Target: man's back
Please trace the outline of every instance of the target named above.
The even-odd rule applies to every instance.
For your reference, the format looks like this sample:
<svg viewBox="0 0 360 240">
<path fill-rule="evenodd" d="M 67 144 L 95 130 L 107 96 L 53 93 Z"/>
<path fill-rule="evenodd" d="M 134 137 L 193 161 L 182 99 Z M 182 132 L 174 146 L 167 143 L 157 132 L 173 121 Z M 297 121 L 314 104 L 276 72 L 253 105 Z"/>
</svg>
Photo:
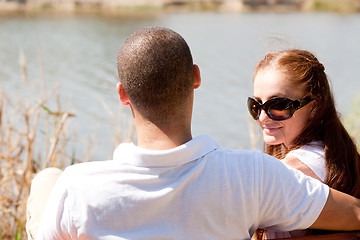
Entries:
<svg viewBox="0 0 360 240">
<path fill-rule="evenodd" d="M 171 150 L 145 150 L 130 144 L 121 144 L 114 153 L 114 160 L 80 164 L 67 168 L 58 182 L 46 208 L 41 239 L 50 239 L 54 233 L 65 238 L 68 231 L 73 238 L 100 239 L 104 237 L 112 239 L 248 239 L 257 228 L 262 226 L 277 225 L 282 229 L 298 227 L 307 228 L 314 222 L 326 202 L 327 188 L 319 184 L 314 185 L 324 190 L 314 192 L 311 198 L 304 196 L 310 191 L 301 191 L 311 179 L 294 178 L 291 172 L 280 162 L 264 155 L 259 152 L 222 149 L 213 139 L 207 136 L 200 136 L 185 144 Z M 296 191 L 304 192 L 293 205 L 289 206 L 281 200 L 286 199 Z M 276 178 L 267 174 L 283 174 L 284 182 L 276 182 Z M 301 222 L 296 211 L 299 207 L 303 209 Z M 292 186 L 291 190 L 285 192 L 281 184 Z M 51 229 L 55 220 L 58 230 Z M 52 220 L 51 216 L 60 216 Z"/>
</svg>

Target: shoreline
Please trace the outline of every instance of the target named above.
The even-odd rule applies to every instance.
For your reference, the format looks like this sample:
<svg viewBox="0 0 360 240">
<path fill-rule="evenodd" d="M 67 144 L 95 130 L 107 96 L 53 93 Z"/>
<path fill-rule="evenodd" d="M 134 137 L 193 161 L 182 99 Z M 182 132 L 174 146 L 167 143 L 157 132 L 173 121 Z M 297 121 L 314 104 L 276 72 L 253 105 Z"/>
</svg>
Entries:
<svg viewBox="0 0 360 240">
<path fill-rule="evenodd" d="M 121 14 L 141 12 L 180 11 L 205 11 L 228 12 L 308 12 L 313 11 L 351 13 L 360 13 L 360 2 L 355 0 L 293 0 L 285 2 L 278 0 L 76 0 L 29 0 L 25 1 L 21 0 L 0 0 L 0 14 L 25 13 L 63 12 L 64 13 L 100 13 Z"/>
</svg>

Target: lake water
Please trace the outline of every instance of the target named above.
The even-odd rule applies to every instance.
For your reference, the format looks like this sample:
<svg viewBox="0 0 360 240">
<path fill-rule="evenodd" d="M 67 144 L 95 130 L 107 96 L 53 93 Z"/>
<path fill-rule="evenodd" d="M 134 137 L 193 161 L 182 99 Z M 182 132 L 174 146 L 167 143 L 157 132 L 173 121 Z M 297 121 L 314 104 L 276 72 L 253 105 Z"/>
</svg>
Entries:
<svg viewBox="0 0 360 240">
<path fill-rule="evenodd" d="M 42 92 L 36 84 L 44 77 L 49 91 L 59 82 L 62 110 L 77 114 L 69 123 L 69 152 L 75 152 L 77 158 L 81 158 L 85 151 L 90 151 L 91 159 L 98 160 L 110 158 L 115 145 L 114 140 L 115 132 L 119 125 L 128 126 L 131 122 L 131 114 L 127 108 L 120 108 L 121 125 L 116 117 L 119 113 L 119 104 L 115 86 L 117 82 L 116 67 L 116 57 L 117 51 L 122 42 L 130 33 L 144 26 L 165 26 L 177 31 L 186 39 L 193 53 L 194 61 L 201 69 L 202 85 L 196 92 L 193 119 L 193 136 L 207 133 L 215 137 L 225 147 L 250 149 L 252 145 L 249 136 L 252 121 L 249 116 L 246 107 L 246 98 L 252 94 L 252 73 L 257 62 L 269 50 L 277 50 L 291 47 L 302 48 L 312 51 L 324 64 L 332 85 L 338 109 L 345 114 L 351 111 L 351 103 L 360 91 L 359 69 L 360 65 L 360 15 L 354 14 L 345 15 L 332 13 L 237 13 L 194 12 L 190 13 L 161 13 L 132 16 L 66 15 L 53 14 L 45 16 L 0 16 L 0 80 L 6 95 L 17 99 L 25 104 L 33 104 L 35 100 L 28 97 L 28 92 L 24 91 L 19 64 L 19 57 L 22 53 L 26 60 L 28 84 L 33 91 Z M 128 134 L 126 127 L 122 127 L 123 139 Z M 92 143 L 90 149 L 86 146 L 90 139 Z M 258 149 L 263 144 L 257 143 Z"/>
</svg>

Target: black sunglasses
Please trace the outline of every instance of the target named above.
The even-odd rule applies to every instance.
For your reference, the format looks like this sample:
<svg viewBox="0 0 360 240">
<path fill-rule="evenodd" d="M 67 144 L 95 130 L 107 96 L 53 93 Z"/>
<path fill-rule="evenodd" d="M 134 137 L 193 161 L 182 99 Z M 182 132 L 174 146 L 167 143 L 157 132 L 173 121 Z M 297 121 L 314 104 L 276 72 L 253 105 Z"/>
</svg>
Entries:
<svg viewBox="0 0 360 240">
<path fill-rule="evenodd" d="M 260 103 L 253 98 L 249 97 L 247 102 L 249 111 L 251 115 L 255 120 L 259 119 L 260 114 L 262 109 L 263 109 L 269 118 L 273 120 L 279 121 L 288 119 L 292 117 L 295 111 L 303 107 L 312 101 L 311 97 L 306 97 L 300 100 L 293 100 L 286 98 L 273 98 L 267 101 L 263 104 Z"/>
</svg>

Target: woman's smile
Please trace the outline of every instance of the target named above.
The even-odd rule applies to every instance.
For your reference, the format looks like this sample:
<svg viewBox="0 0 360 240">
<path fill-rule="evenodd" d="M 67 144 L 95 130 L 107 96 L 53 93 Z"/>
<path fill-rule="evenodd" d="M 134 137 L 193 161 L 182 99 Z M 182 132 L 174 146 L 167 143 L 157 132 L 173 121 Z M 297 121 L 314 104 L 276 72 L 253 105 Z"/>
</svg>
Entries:
<svg viewBox="0 0 360 240">
<path fill-rule="evenodd" d="M 262 128 L 263 132 L 267 134 L 271 134 L 276 132 L 282 128 L 280 125 L 276 124 L 277 125 L 271 124 L 262 124 Z"/>
</svg>

